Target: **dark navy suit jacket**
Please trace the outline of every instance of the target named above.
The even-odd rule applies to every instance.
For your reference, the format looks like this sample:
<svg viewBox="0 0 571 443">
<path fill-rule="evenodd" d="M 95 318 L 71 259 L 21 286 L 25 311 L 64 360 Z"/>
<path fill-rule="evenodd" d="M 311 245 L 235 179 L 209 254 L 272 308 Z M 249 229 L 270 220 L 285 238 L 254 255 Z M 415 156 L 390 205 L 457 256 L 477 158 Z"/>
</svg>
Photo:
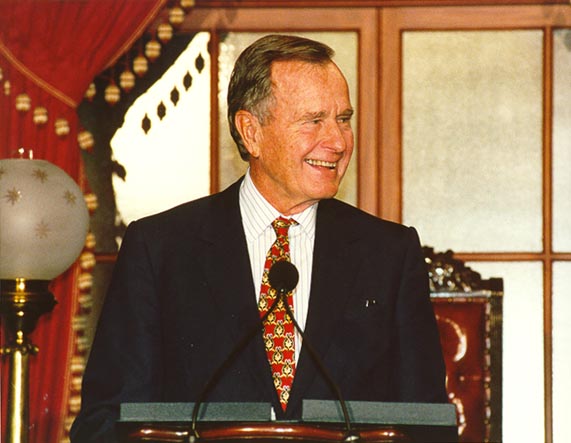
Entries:
<svg viewBox="0 0 571 443">
<path fill-rule="evenodd" d="M 113 428 L 121 402 L 194 402 L 207 381 L 240 341 L 259 321 L 256 297 L 238 202 L 239 182 L 221 193 L 179 206 L 166 212 L 131 223 L 124 237 L 84 377 L 81 411 L 72 428 L 73 443 L 113 441 Z M 305 334 L 318 353 L 346 400 L 422 402 L 446 402 L 445 371 L 436 324 L 429 296 L 427 272 L 417 234 L 414 229 L 379 219 L 337 200 L 321 200 L 318 208 L 310 300 Z M 205 401 L 272 402 L 279 418 L 300 417 L 302 399 L 335 399 L 334 395 L 308 353 L 302 348 L 287 410 L 282 414 L 274 388 L 260 333 L 254 337 L 212 389 Z"/>
</svg>

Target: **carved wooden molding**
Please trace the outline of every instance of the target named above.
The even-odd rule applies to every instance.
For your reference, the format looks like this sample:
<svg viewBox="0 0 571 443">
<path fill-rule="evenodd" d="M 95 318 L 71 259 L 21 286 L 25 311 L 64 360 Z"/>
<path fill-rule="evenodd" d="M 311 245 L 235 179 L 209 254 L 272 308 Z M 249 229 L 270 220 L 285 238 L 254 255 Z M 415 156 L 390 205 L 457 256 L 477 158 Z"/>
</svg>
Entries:
<svg viewBox="0 0 571 443">
<path fill-rule="evenodd" d="M 467 267 L 463 261 L 454 258 L 451 250 L 439 253 L 435 253 L 433 248 L 429 247 L 423 247 L 423 250 L 428 268 L 430 288 L 430 292 L 470 292 L 482 290 L 487 290 L 500 292 L 504 289 L 502 279 L 496 278 L 486 279 L 482 279 L 480 274 Z"/>
<path fill-rule="evenodd" d="M 570 0 L 195 0 L 194 7 L 207 8 L 251 8 L 274 7 L 293 7 L 297 8 L 316 7 L 345 7 L 349 8 L 366 7 L 416 7 L 439 6 L 461 6 L 528 5 L 543 5 L 570 4 Z"/>
</svg>

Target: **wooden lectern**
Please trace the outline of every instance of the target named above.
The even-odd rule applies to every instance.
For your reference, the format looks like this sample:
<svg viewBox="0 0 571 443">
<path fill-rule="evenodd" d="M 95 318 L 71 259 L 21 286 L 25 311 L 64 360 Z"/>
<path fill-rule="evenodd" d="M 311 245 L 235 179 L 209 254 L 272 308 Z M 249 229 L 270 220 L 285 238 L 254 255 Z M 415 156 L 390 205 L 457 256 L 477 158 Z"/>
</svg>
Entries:
<svg viewBox="0 0 571 443">
<path fill-rule="evenodd" d="M 270 442 L 295 441 L 312 442 L 344 442 L 348 435 L 346 423 L 338 403 L 334 401 L 304 400 L 301 421 L 271 421 L 271 405 L 263 403 L 206 403 L 201 406 L 196 428 L 202 441 L 231 442 L 247 440 Z M 359 442 L 379 443 L 458 442 L 455 407 L 449 404 L 346 402 L 351 424 L 352 433 L 359 436 Z M 194 435 L 191 420 L 194 404 L 188 403 L 131 403 L 121 405 L 121 413 L 118 425 L 121 441 L 126 443 L 147 442 L 175 442 L 186 443 Z"/>
</svg>

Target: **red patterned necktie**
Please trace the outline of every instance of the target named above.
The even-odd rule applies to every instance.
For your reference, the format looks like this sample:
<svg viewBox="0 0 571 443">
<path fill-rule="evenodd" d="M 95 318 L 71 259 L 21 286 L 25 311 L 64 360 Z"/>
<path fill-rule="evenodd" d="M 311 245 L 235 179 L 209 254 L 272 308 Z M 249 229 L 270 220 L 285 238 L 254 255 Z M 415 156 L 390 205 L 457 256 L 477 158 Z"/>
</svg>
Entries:
<svg viewBox="0 0 571 443">
<path fill-rule="evenodd" d="M 272 376 L 282 408 L 285 412 L 295 372 L 294 329 L 293 321 L 286 312 L 282 299 L 280 299 L 277 306 L 264 322 L 263 338 L 267 355 L 272 369 Z M 272 222 L 277 238 L 267 253 L 262 280 L 261 291 L 259 302 L 260 317 L 263 317 L 271 307 L 277 295 L 275 290 L 270 287 L 268 280 L 269 269 L 275 262 L 284 260 L 290 261 L 288 230 L 290 226 L 297 224 L 296 220 L 280 217 Z M 288 303 L 293 313 L 293 295 L 291 290 L 286 297 Z"/>
</svg>

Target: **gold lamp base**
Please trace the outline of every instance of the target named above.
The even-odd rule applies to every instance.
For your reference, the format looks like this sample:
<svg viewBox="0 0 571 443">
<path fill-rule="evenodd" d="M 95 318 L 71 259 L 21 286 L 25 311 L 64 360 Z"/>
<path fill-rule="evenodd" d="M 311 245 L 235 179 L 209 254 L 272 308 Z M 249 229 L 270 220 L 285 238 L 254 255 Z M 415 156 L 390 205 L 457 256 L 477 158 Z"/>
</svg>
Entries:
<svg viewBox="0 0 571 443">
<path fill-rule="evenodd" d="M 38 280 L 16 279 L 12 280 L 0 280 L 0 315 L 5 333 L 6 341 L 0 349 L 0 353 L 3 357 L 9 359 L 9 372 L 7 429 L 6 442 L 11 443 L 28 443 L 29 416 L 29 356 L 38 353 L 38 348 L 29 340 L 28 335 L 35 329 L 39 317 L 45 313 L 50 312 L 57 303 L 53 295 L 48 288 L 50 281 Z"/>
</svg>

